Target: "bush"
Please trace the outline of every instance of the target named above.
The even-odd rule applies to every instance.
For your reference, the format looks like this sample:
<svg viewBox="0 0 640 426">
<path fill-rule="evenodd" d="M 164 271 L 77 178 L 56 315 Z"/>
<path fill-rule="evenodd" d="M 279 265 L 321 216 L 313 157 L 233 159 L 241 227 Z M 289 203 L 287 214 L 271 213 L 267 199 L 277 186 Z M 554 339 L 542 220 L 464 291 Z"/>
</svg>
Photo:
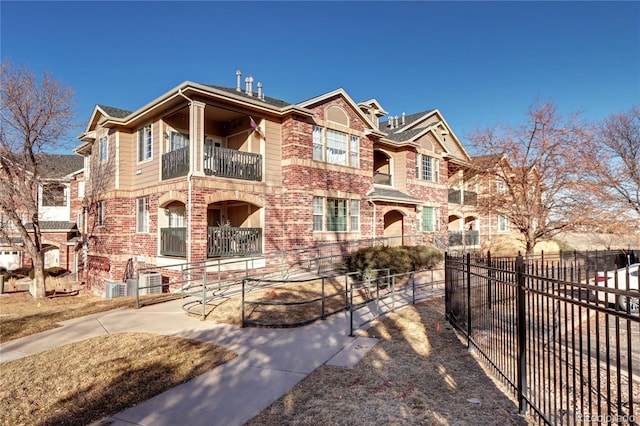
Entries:
<svg viewBox="0 0 640 426">
<path fill-rule="evenodd" d="M 443 259 L 443 254 L 438 250 L 432 247 L 426 246 L 397 246 L 393 247 L 381 246 L 376 246 L 360 249 L 348 255 L 344 260 L 342 268 L 343 272 L 350 272 L 355 273 L 356 279 L 360 280 L 365 279 L 373 279 L 377 277 L 379 269 L 389 269 L 389 274 L 399 274 L 426 268 L 432 268 Z"/>
</svg>

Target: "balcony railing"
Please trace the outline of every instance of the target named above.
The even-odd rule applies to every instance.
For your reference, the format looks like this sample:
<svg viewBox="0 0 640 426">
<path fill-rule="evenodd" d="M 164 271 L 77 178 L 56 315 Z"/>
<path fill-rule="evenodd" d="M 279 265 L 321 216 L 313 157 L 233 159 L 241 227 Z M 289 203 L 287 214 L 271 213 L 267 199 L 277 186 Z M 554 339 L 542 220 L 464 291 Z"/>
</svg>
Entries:
<svg viewBox="0 0 640 426">
<path fill-rule="evenodd" d="M 162 178 L 163 180 L 186 176 L 189 171 L 189 145 L 162 155 Z"/>
<path fill-rule="evenodd" d="M 448 202 L 451 204 L 477 205 L 477 193 L 470 191 L 463 191 L 455 189 L 449 189 L 448 198 Z"/>
<path fill-rule="evenodd" d="M 448 196 L 448 202 L 454 204 L 460 204 L 461 202 L 461 190 L 449 189 Z"/>
<path fill-rule="evenodd" d="M 256 181 L 262 181 L 262 156 L 258 154 L 219 147 L 209 145 L 205 145 L 204 160 L 204 169 L 206 175 L 233 178 Z"/>
<path fill-rule="evenodd" d="M 463 203 L 466 205 L 477 205 L 477 193 L 475 192 L 468 191 L 464 191 L 463 196 Z"/>
<path fill-rule="evenodd" d="M 378 172 L 376 172 L 378 171 L 374 172 L 374 183 L 376 184 L 387 185 L 391 185 L 391 175 L 389 174 Z"/>
<path fill-rule="evenodd" d="M 208 257 L 243 256 L 261 254 L 262 250 L 262 228 L 244 228 L 223 226 L 225 227 L 208 227 L 207 240 L 207 253 Z"/>
<path fill-rule="evenodd" d="M 469 230 L 465 231 L 449 231 L 449 246 L 476 246 L 480 244 L 479 231 Z"/>
<path fill-rule="evenodd" d="M 183 228 L 161 228 L 161 245 L 160 249 L 161 255 L 181 257 L 186 257 L 186 228 L 182 227 Z"/>
</svg>

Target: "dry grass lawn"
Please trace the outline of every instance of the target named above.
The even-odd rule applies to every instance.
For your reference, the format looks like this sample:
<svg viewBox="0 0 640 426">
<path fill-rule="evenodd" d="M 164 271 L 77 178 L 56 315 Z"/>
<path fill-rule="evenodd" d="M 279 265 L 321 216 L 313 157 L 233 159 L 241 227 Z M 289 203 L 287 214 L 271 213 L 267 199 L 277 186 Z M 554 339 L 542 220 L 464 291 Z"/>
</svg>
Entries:
<svg viewBox="0 0 640 426">
<path fill-rule="evenodd" d="M 234 358 L 236 354 L 214 345 L 181 338 L 139 333 L 119 333 L 89 339 L 0 365 L 0 425 L 76 425 L 87 424 L 121 411 L 214 368 Z"/>
<path fill-rule="evenodd" d="M 493 382 L 459 340 L 455 332 L 445 323 L 443 302 L 440 298 L 404 308 L 378 322 L 364 333 L 381 340 L 362 361 L 350 369 L 322 366 L 275 403 L 248 423 L 252 425 L 298 424 L 303 425 L 332 424 L 366 425 L 373 424 L 423 424 L 446 425 L 504 424 L 526 425 L 529 419 L 518 414 L 514 402 L 507 397 L 501 387 Z M 98 337 L 0 365 L 0 424 L 23 425 L 84 424 L 111 415 L 232 359 L 234 354 L 212 345 L 176 338 L 136 333 L 126 333 Z M 37 332 L 40 314 L 45 314 L 50 325 L 74 315 L 122 306 L 133 306 L 131 299 L 95 300 L 78 296 L 49 300 L 39 306 L 29 299 L 12 304 L 3 296 L 0 323 L 5 341 L 19 334 L 15 331 L 4 336 L 5 323 Z M 250 296 L 251 300 L 295 301 L 304 293 L 305 300 L 319 295 L 317 284 L 260 290 Z M 207 306 L 207 320 L 240 324 L 240 296 L 221 300 Z M 281 310 L 262 306 L 249 311 L 249 317 L 258 320 L 276 320 L 301 321 L 318 314 L 316 307 L 303 309 L 293 306 L 288 320 Z M 341 291 L 345 284 L 335 281 L 328 292 Z M 344 297 L 339 297 L 330 303 L 333 308 L 344 304 Z"/>
<path fill-rule="evenodd" d="M 368 336 L 382 339 L 369 354 L 353 368 L 348 369 L 329 366 L 320 367 L 288 393 L 250 421 L 248 425 L 318 425 L 322 424 L 343 425 L 368 425 L 373 424 L 400 425 L 521 425 L 534 424 L 533 420 L 518 414 L 517 407 L 489 377 L 463 345 L 449 326 L 444 324 L 443 299 L 424 302 L 398 310 L 366 331 Z"/>
</svg>

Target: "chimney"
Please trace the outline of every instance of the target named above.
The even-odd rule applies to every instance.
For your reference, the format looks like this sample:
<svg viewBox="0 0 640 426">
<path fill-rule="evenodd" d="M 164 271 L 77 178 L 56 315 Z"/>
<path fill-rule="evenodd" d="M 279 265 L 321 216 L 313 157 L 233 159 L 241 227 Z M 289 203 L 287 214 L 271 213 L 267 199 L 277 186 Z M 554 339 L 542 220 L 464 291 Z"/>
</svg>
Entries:
<svg viewBox="0 0 640 426">
<path fill-rule="evenodd" d="M 240 92 L 242 91 L 241 86 L 241 79 L 242 73 L 240 69 L 239 69 L 236 71 L 237 83 L 236 91 Z"/>
<path fill-rule="evenodd" d="M 405 112 L 402 112 L 401 124 L 404 125 L 405 125 Z"/>
<path fill-rule="evenodd" d="M 257 95 L 259 99 L 263 100 L 263 98 L 262 87 L 263 87 L 261 82 L 258 82 L 257 85 Z"/>
</svg>

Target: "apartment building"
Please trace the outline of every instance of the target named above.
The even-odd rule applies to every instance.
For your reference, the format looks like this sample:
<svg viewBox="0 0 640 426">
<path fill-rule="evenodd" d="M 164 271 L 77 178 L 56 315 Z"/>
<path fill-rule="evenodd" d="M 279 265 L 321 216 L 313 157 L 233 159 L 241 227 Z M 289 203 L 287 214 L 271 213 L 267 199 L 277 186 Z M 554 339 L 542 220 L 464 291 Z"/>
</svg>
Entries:
<svg viewBox="0 0 640 426">
<path fill-rule="evenodd" d="M 97 104 L 74 152 L 85 157 L 84 177 L 88 193 L 102 166 L 109 171 L 108 184 L 92 194 L 96 205 L 85 225 L 91 223 L 85 256 L 89 284 L 98 287 L 127 278 L 132 265 L 162 267 L 169 282 L 177 264 L 219 258 L 260 258 L 276 251 L 310 247 L 327 242 L 386 237 L 399 244 L 409 234 L 416 241 L 446 249 L 450 224 L 450 173 L 472 161 L 454 132 L 437 109 L 411 114 L 390 115 L 375 98 L 357 103 L 341 88 L 295 104 L 267 96 L 261 82 L 254 87 L 252 78 L 245 78 L 237 71 L 235 87 L 214 86 L 186 81 L 133 112 Z M 466 224 L 470 211 L 458 212 Z"/>
<path fill-rule="evenodd" d="M 73 203 L 78 203 L 78 187 L 84 167 L 83 158 L 76 155 L 54 154 L 37 154 L 36 158 L 39 168 L 39 178 L 41 182 L 36 191 L 35 198 L 37 202 L 38 221 L 41 229 L 41 242 L 43 247 L 45 268 L 56 267 L 61 267 L 73 273 L 77 271 L 78 262 L 77 249 L 80 234 L 77 224 L 81 208 Z M 24 243 L 18 233 L 15 225 L 6 217 L 0 215 L 0 226 L 6 238 L 0 238 L 0 267 L 9 270 L 31 267 L 31 258 L 23 249 Z M 28 229 L 32 229 L 30 213 L 23 211 L 19 211 L 19 216 Z"/>
</svg>

